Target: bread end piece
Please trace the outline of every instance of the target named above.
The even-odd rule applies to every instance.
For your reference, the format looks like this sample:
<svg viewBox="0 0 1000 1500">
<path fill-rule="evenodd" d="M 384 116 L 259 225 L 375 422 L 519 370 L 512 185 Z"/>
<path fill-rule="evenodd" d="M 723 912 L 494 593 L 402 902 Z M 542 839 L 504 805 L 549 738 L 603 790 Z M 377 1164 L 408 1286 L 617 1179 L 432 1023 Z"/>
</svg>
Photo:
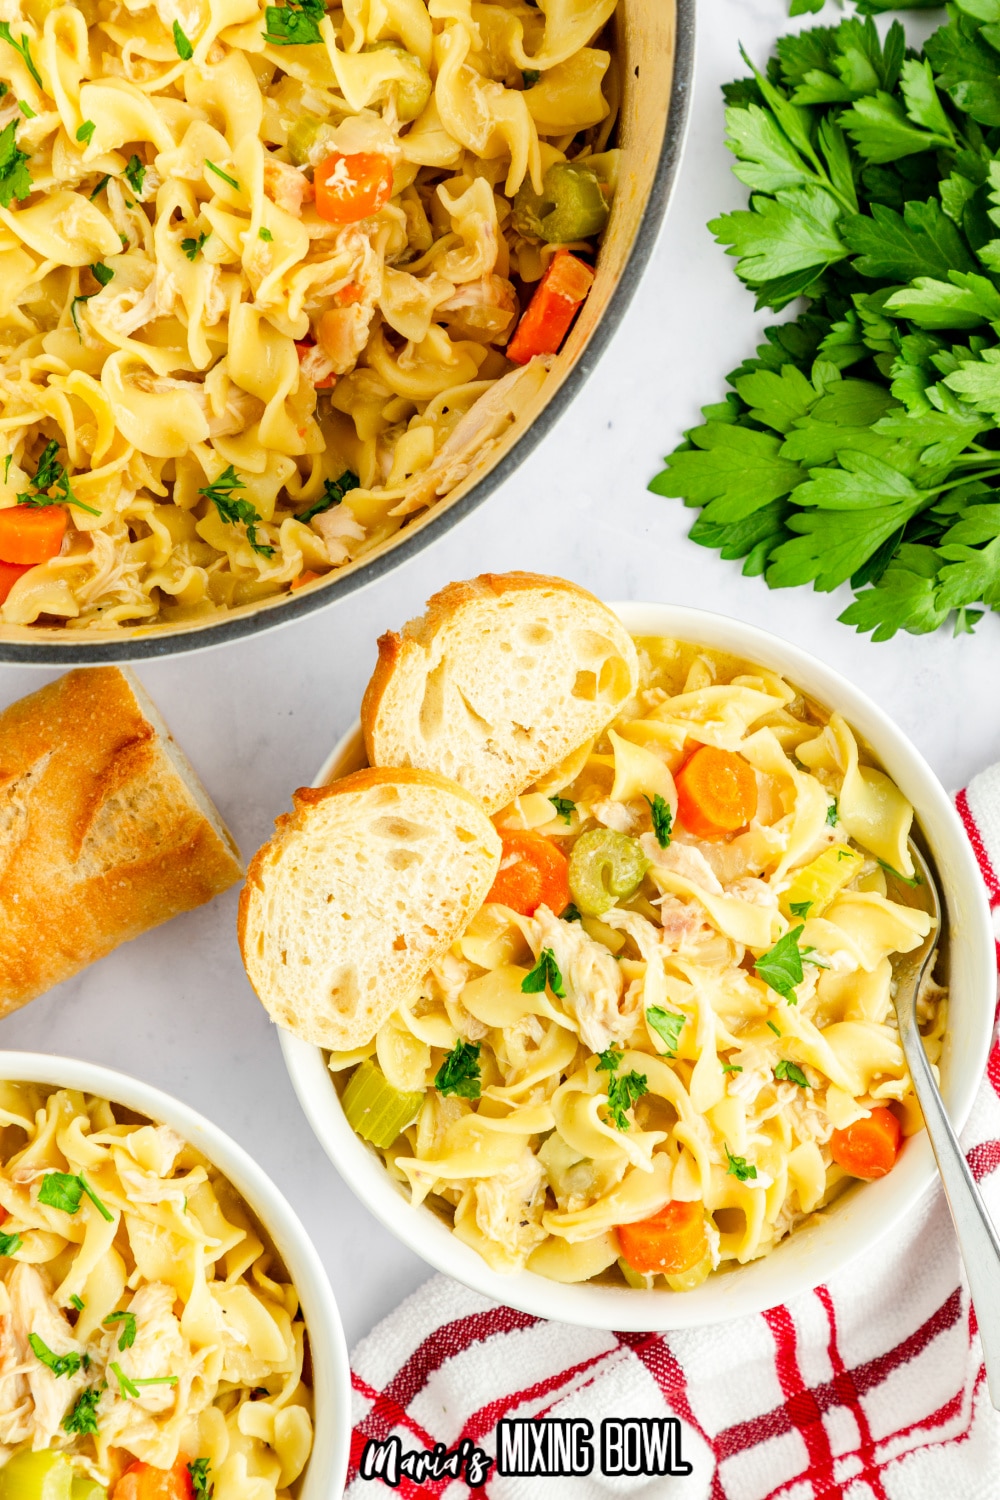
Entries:
<svg viewBox="0 0 1000 1500">
<path fill-rule="evenodd" d="M 432 598 L 423 616 L 380 638 L 378 663 L 364 695 L 360 720 L 371 765 L 422 767 L 449 776 L 477 796 L 492 814 L 608 725 L 638 686 L 638 660 L 632 639 L 615 613 L 588 591 L 559 578 L 514 571 L 451 584 Z"/>
<path fill-rule="evenodd" d="M 0 944 L 0 1015 L 12 1011 L 148 929 L 214 898 L 237 882 L 244 871 L 238 849 L 210 799 L 135 676 L 114 666 L 72 671 L 0 712 L 0 909 L 5 913 Z"/>
<path fill-rule="evenodd" d="M 272 1019 L 305 1041 L 340 1052 L 367 1044 L 390 1012 L 412 997 L 428 969 L 442 957 L 486 898 L 500 861 L 500 838 L 479 803 L 455 783 L 426 771 L 364 769 L 321 788 L 302 788 L 293 794 L 294 811 L 277 818 L 274 837 L 253 857 L 240 901 L 238 927 L 240 949 L 250 982 Z"/>
</svg>

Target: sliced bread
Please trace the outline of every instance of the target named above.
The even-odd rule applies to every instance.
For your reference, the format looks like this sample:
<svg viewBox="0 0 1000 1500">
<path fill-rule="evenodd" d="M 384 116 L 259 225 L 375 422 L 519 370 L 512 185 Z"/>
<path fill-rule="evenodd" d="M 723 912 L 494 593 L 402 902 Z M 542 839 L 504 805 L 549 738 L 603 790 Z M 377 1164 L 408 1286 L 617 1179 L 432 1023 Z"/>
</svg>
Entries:
<svg viewBox="0 0 1000 1500">
<path fill-rule="evenodd" d="M 369 761 L 373 766 L 422 767 L 450 777 L 476 796 L 491 814 L 556 766 L 585 741 L 603 730 L 637 688 L 637 654 L 628 632 L 614 613 L 590 593 L 562 579 L 512 572 L 449 585 L 429 601 L 426 615 L 380 638 L 378 664 L 364 696 L 361 719 Z"/>
<path fill-rule="evenodd" d="M 363 770 L 323 787 L 296 791 L 293 812 L 277 819 L 274 837 L 253 858 L 240 902 L 238 936 L 249 980 L 273 1020 L 306 1041 L 338 1051 L 350 1050 L 369 1042 L 385 1018 L 414 992 L 430 966 L 441 958 L 484 900 L 499 867 L 500 839 L 481 806 L 455 783 L 421 770 Z"/>
</svg>

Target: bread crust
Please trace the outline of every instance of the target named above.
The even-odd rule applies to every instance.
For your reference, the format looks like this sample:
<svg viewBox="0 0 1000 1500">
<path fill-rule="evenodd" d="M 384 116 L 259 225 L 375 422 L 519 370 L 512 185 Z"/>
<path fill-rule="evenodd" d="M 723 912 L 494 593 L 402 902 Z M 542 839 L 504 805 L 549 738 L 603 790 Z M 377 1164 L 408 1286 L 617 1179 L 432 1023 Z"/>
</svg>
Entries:
<svg viewBox="0 0 1000 1500">
<path fill-rule="evenodd" d="M 195 794 L 180 754 L 147 718 L 125 673 L 114 666 L 75 670 L 0 712 L 0 1014 L 6 1014 L 69 977 L 129 939 L 220 894 L 239 879 L 243 868 L 235 845 L 221 821 L 206 816 L 207 797 L 199 786 Z"/>
</svg>

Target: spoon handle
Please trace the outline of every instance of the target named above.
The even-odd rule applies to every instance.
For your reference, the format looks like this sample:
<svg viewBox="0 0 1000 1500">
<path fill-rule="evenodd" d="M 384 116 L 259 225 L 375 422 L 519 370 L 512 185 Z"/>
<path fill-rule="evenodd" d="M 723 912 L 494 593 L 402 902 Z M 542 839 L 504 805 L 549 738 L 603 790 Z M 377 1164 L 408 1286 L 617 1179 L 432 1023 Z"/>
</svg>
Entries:
<svg viewBox="0 0 1000 1500">
<path fill-rule="evenodd" d="M 992 1406 L 1000 1411 L 1000 1319 L 995 1298 L 1000 1282 L 1000 1241 L 948 1117 L 911 1012 L 906 1018 L 900 1017 L 900 1035 L 904 1053 L 937 1163 L 956 1231 L 976 1312 Z"/>
</svg>

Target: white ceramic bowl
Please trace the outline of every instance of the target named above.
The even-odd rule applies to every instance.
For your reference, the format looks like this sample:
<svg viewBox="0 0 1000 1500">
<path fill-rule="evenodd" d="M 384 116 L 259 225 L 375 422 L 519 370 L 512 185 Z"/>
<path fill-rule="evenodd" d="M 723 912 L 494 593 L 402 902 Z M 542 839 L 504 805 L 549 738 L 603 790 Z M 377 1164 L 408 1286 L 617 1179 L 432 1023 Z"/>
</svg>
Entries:
<svg viewBox="0 0 1000 1500">
<path fill-rule="evenodd" d="M 321 1051 L 281 1031 L 281 1044 L 295 1091 L 319 1139 L 346 1182 L 382 1223 L 434 1266 L 488 1296 L 526 1312 L 579 1325 L 618 1330 L 666 1330 L 717 1323 L 764 1310 L 819 1285 L 892 1231 L 913 1209 L 935 1180 L 936 1166 L 925 1134 L 909 1139 L 893 1172 L 879 1181 L 850 1189 L 825 1215 L 803 1226 L 763 1259 L 710 1278 L 696 1290 L 682 1294 L 589 1284 L 561 1285 L 526 1270 L 508 1276 L 493 1271 L 427 1207 L 412 1208 L 403 1190 L 387 1175 L 376 1152 L 357 1137 L 347 1123 Z M 917 821 L 934 858 L 947 911 L 951 994 L 948 1037 L 941 1065 L 942 1094 L 956 1129 L 965 1124 L 987 1060 L 996 998 L 996 959 L 985 889 L 966 836 L 949 799 L 928 765 L 891 719 L 844 678 L 803 651 L 763 631 L 722 616 L 671 605 L 629 603 L 612 606 L 633 634 L 673 637 L 729 653 L 780 672 L 819 703 L 838 711 L 857 730 L 914 807 Z M 357 727 L 340 742 L 316 779 L 319 786 L 365 762 Z"/>
<path fill-rule="evenodd" d="M 109 1100 L 174 1129 L 221 1171 L 244 1198 L 270 1236 L 298 1292 L 309 1337 L 313 1372 L 315 1430 L 313 1450 L 299 1491 L 299 1500 L 340 1500 L 345 1484 L 351 1431 L 351 1390 L 348 1358 L 341 1321 L 326 1272 L 300 1220 L 268 1176 L 236 1142 L 195 1110 L 137 1079 L 91 1063 L 45 1054 L 0 1051 L 0 1080 L 30 1082 L 80 1090 Z"/>
</svg>

